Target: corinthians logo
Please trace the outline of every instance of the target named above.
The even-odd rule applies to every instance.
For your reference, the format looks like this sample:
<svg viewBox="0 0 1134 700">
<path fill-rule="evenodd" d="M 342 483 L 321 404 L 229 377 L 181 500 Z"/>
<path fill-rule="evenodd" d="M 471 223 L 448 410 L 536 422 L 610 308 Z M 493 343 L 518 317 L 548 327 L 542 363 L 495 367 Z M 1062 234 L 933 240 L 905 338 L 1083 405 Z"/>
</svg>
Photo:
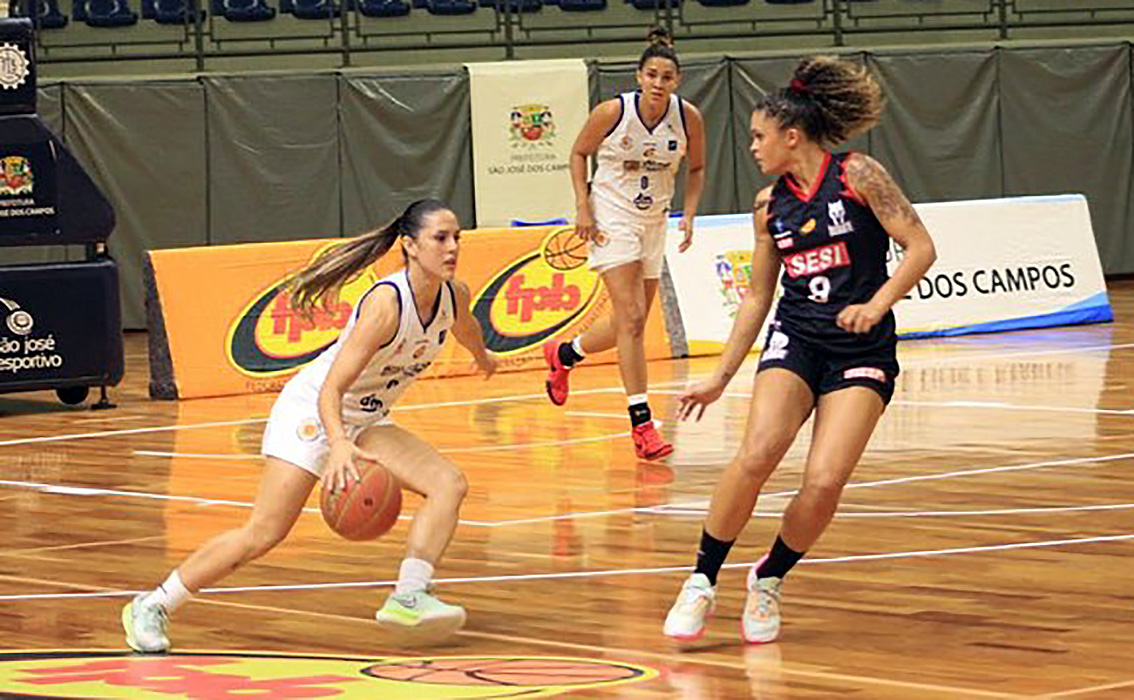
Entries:
<svg viewBox="0 0 1134 700">
<path fill-rule="evenodd" d="M 142 656 L 112 651 L 0 653 L 0 693 L 5 697 L 36 698 L 96 697 L 103 698 L 294 698 L 331 697 L 347 699 L 374 698 L 438 700 L 551 697 L 583 690 L 652 680 L 659 674 L 656 670 L 629 664 L 579 658 L 479 656 L 375 659 L 256 653 L 188 653 L 157 656 Z"/>
<path fill-rule="evenodd" d="M 256 378 L 267 378 L 291 372 L 311 361 L 334 342 L 347 323 L 358 300 L 376 280 L 373 270 L 369 268 L 342 287 L 338 299 L 332 300 L 327 308 L 317 307 L 310 318 L 303 317 L 292 305 L 287 279 L 275 283 L 255 297 L 237 317 L 230 327 L 225 345 L 227 356 L 231 364 L 243 374 Z M 323 248 L 315 252 L 313 259 L 323 252 Z"/>
<path fill-rule="evenodd" d="M 599 277 L 584 266 L 585 256 L 580 250 L 586 245 L 575 239 L 573 226 L 553 229 L 538 249 L 504 266 L 476 296 L 472 312 L 484 330 L 486 344 L 490 350 L 503 355 L 514 354 L 530 349 L 580 319 L 595 306 L 599 297 Z"/>
<path fill-rule="evenodd" d="M 25 53 L 18 45 L 3 42 L 0 46 L 0 89 L 9 90 L 14 90 L 24 83 L 29 74 L 30 61 Z"/>
</svg>

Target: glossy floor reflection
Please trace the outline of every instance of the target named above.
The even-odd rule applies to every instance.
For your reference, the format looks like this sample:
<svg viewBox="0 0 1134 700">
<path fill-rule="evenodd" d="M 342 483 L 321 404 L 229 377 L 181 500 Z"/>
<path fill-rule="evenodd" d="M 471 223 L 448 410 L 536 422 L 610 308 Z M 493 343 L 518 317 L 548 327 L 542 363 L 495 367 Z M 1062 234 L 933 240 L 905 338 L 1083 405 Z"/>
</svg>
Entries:
<svg viewBox="0 0 1134 700">
<path fill-rule="evenodd" d="M 538 373 L 504 375 L 487 384 L 478 379 L 421 381 L 404 398 L 395 420 L 441 448 L 468 474 L 472 487 L 456 539 L 438 571 L 440 592 L 470 609 L 468 628 L 447 644 L 423 649 L 380 637 L 370 619 L 396 573 L 407 523 L 376 543 L 338 541 L 323 524 L 314 501 L 286 543 L 180 611 L 171 628 L 177 650 L 256 651 L 369 660 L 430 656 L 433 685 L 402 686 L 425 665 L 402 660 L 370 675 L 395 684 L 369 697 L 501 697 L 512 681 L 543 696 L 677 698 L 912 697 L 1129 697 L 1134 695 L 1134 564 L 1134 398 L 1134 284 L 1112 286 L 1117 324 L 901 343 L 903 371 L 897 394 L 854 477 L 833 526 L 785 584 L 785 629 L 780 643 L 746 648 L 737 634 L 745 571 L 775 535 L 779 515 L 799 481 L 808 427 L 772 479 L 720 582 L 718 612 L 705 639 L 692 650 L 677 650 L 660 636 L 661 621 L 693 557 L 701 519 L 718 471 L 737 446 L 746 413 L 754 358 L 701 423 L 673 423 L 674 395 L 689 379 L 711 371 L 715 358 L 655 363 L 649 369 L 654 405 L 677 452 L 663 465 L 633 459 L 622 394 L 614 366 L 581 368 L 566 408 L 549 405 Z M 245 519 L 259 477 L 259 439 L 273 396 L 262 395 L 163 403 L 146 399 L 145 336 L 130 335 L 127 380 L 113 392 L 120 408 L 102 413 L 62 408 L 49 393 L 0 396 L 0 521 L 6 537 L 0 555 L 0 628 L 6 649 L 124 650 L 117 617 L 130 592 L 150 587 L 204 539 Z M 182 691 L 124 684 L 113 697 L 173 697 Z M 196 665 L 178 658 L 146 662 L 167 675 L 203 673 Z M 449 656 L 511 658 L 504 666 L 460 670 Z M 100 697 L 99 689 L 46 683 L 45 695 Z M 523 666 L 525 657 L 571 658 L 569 666 Z M 0 692 L 12 679 L 0 654 Z"/>
</svg>

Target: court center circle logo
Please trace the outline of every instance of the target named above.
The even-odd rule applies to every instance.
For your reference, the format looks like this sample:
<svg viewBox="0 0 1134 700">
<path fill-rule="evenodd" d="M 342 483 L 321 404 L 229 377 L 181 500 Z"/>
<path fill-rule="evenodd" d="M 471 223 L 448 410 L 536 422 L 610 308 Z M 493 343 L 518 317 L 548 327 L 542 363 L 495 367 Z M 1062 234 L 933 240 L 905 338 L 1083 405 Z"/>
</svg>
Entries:
<svg viewBox="0 0 1134 700">
<path fill-rule="evenodd" d="M 479 656 L 371 658 L 252 652 L 199 652 L 144 656 L 118 651 L 59 651 L 0 652 L 0 695 L 25 698 L 98 697 L 104 698 L 179 697 L 233 698 L 262 697 L 414 698 L 418 700 L 456 700 L 553 697 L 590 689 L 648 681 L 658 677 L 658 670 L 625 663 L 583 658 L 526 656 Z"/>
</svg>

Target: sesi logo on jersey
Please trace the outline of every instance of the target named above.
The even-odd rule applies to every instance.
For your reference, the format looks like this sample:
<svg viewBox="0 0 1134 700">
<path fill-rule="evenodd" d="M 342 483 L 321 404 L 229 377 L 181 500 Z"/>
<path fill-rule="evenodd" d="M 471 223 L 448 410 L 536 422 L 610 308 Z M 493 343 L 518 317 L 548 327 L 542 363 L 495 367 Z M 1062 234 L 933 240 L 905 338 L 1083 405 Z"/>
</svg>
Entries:
<svg viewBox="0 0 1134 700">
<path fill-rule="evenodd" d="M 819 274 L 829 269 L 850 266 L 851 260 L 845 242 L 841 241 L 835 243 L 789 255 L 782 260 L 789 277 L 794 278 Z"/>
</svg>

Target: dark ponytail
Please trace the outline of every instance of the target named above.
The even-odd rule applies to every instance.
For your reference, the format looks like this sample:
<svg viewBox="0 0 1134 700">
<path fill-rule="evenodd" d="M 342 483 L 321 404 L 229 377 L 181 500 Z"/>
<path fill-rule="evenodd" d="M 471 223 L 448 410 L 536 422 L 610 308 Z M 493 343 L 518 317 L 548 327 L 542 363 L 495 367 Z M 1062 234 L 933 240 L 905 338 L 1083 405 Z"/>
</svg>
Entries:
<svg viewBox="0 0 1134 700">
<path fill-rule="evenodd" d="M 680 73 L 680 64 L 674 46 L 673 35 L 666 29 L 656 25 L 649 32 L 647 36 L 647 48 L 642 52 L 637 69 L 642 70 L 649 59 L 654 58 L 661 58 L 671 61 Z"/>
<path fill-rule="evenodd" d="M 385 255 L 401 236 L 416 238 L 428 214 L 449 209 L 444 203 L 434 199 L 421 199 L 410 204 L 403 213 L 384 227 L 367 232 L 343 244 L 334 246 L 322 252 L 312 263 L 297 274 L 290 282 L 293 308 L 304 314 L 310 314 L 314 309 L 330 292 L 335 291 L 361 271 Z"/>
<path fill-rule="evenodd" d="M 831 56 L 817 56 L 804 59 L 797 67 L 787 87 L 766 94 L 754 108 L 776 120 L 781 128 L 799 128 L 813 141 L 827 148 L 834 147 L 855 135 L 867 131 L 879 122 L 885 102 L 880 87 L 865 68 Z"/>
</svg>

